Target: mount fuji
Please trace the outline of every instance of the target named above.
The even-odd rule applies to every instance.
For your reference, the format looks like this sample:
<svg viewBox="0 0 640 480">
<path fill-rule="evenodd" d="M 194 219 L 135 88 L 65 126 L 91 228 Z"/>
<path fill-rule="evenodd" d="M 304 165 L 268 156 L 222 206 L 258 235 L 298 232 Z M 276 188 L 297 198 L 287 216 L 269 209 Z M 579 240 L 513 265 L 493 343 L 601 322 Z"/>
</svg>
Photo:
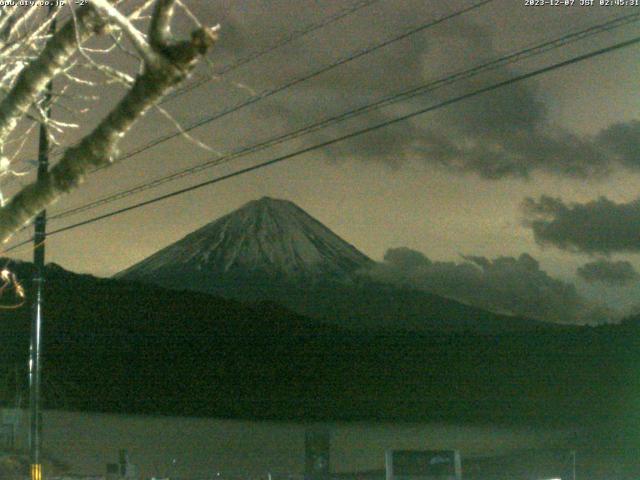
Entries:
<svg viewBox="0 0 640 480">
<path fill-rule="evenodd" d="M 239 209 L 208 224 L 115 276 L 130 280 L 145 280 L 176 288 L 182 287 L 209 292 L 217 290 L 218 285 L 260 286 L 295 282 L 304 282 L 313 284 L 331 281 L 343 282 L 352 280 L 355 272 L 372 264 L 372 260 L 335 234 L 292 202 L 266 197 L 249 202 Z"/>
<path fill-rule="evenodd" d="M 377 283 L 362 274 L 375 262 L 290 201 L 265 197 L 248 203 L 236 210 L 208 224 L 116 275 L 118 279 L 158 285 L 166 288 L 197 291 L 242 301 L 257 302 L 268 301 L 280 304 L 298 313 L 345 327 L 360 329 L 446 330 L 494 332 L 543 328 L 552 325 L 545 322 L 496 314 L 430 293 Z"/>
</svg>

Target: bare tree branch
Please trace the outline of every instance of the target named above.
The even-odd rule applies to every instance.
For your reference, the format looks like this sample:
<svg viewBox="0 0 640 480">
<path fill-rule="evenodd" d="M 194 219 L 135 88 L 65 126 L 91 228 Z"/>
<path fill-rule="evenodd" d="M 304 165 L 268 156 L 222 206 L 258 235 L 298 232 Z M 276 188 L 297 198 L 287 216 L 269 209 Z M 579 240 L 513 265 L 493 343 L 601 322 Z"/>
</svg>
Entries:
<svg viewBox="0 0 640 480">
<path fill-rule="evenodd" d="M 175 0 L 158 0 L 155 6 L 152 17 L 150 28 L 150 41 L 152 46 L 156 49 L 161 49 L 171 41 L 171 34 L 170 25 L 175 3 Z"/>
<path fill-rule="evenodd" d="M 11 35 L 15 32 L 19 32 L 28 21 L 33 16 L 38 12 L 38 8 L 34 5 L 28 6 L 26 12 L 23 12 L 21 16 L 16 20 L 14 16 L 14 21 L 10 22 L 7 29 L 3 31 L 3 36 L 7 41 L 11 41 Z"/>
<path fill-rule="evenodd" d="M 70 21 L 50 39 L 39 57 L 23 69 L 11 91 L 0 103 L 0 146 L 4 144 L 10 134 L 15 128 L 20 118 L 24 116 L 30 107 L 37 99 L 49 81 L 62 71 L 66 64 L 77 49 L 77 38 L 83 41 L 103 28 L 105 23 L 87 6 L 78 8 L 77 23 L 78 32 L 76 37 L 76 25 Z"/>
<path fill-rule="evenodd" d="M 67 149 L 60 160 L 44 178 L 27 186 L 14 196 L 4 208 L 0 208 L 0 242 L 6 242 L 14 232 L 62 195 L 77 187 L 87 173 L 97 167 L 109 165 L 115 156 L 119 141 L 139 118 L 160 100 L 164 94 L 184 80 L 193 69 L 198 61 L 216 41 L 218 27 L 198 29 L 192 32 L 190 39 L 173 43 L 168 35 L 173 5 L 173 0 L 158 0 L 150 25 L 149 38 L 154 39 L 150 46 L 154 53 L 152 61 L 145 61 L 143 71 L 139 74 L 130 90 L 112 111 L 99 123 L 97 127 L 76 145 Z M 59 32 L 53 37 L 36 63 L 37 67 L 28 66 L 19 80 L 21 101 L 13 99 L 9 108 L 0 103 L 0 144 L 4 141 L 17 120 L 35 100 L 33 84 L 44 85 L 54 75 L 62 70 L 62 65 L 76 45 L 74 32 L 66 25 L 65 33 Z M 102 23 L 86 11 L 78 15 L 78 26 L 84 30 L 83 37 L 87 37 L 91 30 L 102 27 Z M 122 23 L 118 22 L 119 28 L 124 28 Z"/>
<path fill-rule="evenodd" d="M 139 54 L 149 66 L 160 62 L 158 55 L 147 41 L 144 35 L 131 23 L 127 17 L 120 13 L 118 9 L 111 5 L 110 0 L 91 0 L 94 7 L 102 15 L 122 29 L 129 38 Z"/>
</svg>

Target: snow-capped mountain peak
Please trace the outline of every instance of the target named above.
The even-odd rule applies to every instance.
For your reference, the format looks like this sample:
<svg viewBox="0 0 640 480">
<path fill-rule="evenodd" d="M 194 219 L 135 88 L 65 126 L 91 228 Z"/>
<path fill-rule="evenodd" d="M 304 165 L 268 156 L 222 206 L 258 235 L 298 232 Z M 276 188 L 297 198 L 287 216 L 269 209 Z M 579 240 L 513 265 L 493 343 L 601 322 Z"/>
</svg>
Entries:
<svg viewBox="0 0 640 480">
<path fill-rule="evenodd" d="M 247 203 L 237 210 L 206 225 L 119 274 L 121 278 L 160 281 L 167 275 L 194 275 L 205 281 L 210 281 L 258 278 L 293 281 L 340 280 L 348 278 L 357 270 L 370 264 L 372 260 L 339 237 L 292 202 L 268 197 Z"/>
</svg>

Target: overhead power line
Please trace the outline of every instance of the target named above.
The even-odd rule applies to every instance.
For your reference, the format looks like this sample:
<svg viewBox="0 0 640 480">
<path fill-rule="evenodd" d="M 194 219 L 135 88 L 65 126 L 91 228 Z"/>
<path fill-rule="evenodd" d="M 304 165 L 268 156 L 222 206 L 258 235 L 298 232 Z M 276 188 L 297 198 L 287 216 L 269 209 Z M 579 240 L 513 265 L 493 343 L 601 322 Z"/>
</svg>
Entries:
<svg viewBox="0 0 640 480">
<path fill-rule="evenodd" d="M 157 145 L 182 135 L 204 125 L 208 124 L 251 105 L 319 76 L 341 66 L 377 51 L 397 42 L 434 27 L 440 24 L 486 5 L 495 0 L 482 0 L 471 5 L 432 20 L 375 44 L 354 52 L 314 71 L 286 82 L 274 88 L 266 90 L 249 98 L 245 101 L 199 120 L 180 130 L 153 140 L 117 158 L 113 163 L 118 163 L 141 153 Z M 98 167 L 92 174 L 107 167 Z"/>
<path fill-rule="evenodd" d="M 600 49 L 523 74 L 449 99 L 428 107 L 343 135 L 272 159 L 255 165 L 166 194 L 122 208 L 51 231 L 48 236 L 55 235 L 152 204 L 171 198 L 269 166 L 279 163 L 292 158 L 324 148 L 331 145 L 405 121 L 410 119 L 501 88 L 519 82 L 605 54 L 640 43 L 640 36 L 635 38 Z M 3 252 L 7 253 L 31 241 L 30 239 L 12 246 Z"/>
<path fill-rule="evenodd" d="M 160 101 L 160 105 L 189 92 L 213 80 L 260 58 L 300 39 L 314 32 L 334 23 L 376 3 L 380 2 L 380 0 L 363 0 L 356 3 L 305 27 L 294 31 L 284 36 L 274 43 L 263 49 L 252 52 L 214 71 L 211 75 L 203 76 L 199 79 L 178 89 L 166 96 Z M 49 149 L 49 154 L 58 156 L 62 154 L 63 147 Z"/>
<path fill-rule="evenodd" d="M 482 0 L 470 5 L 407 30 L 400 34 L 373 45 L 357 51 L 305 76 L 294 79 L 274 89 L 268 90 L 250 98 L 244 102 L 199 121 L 198 122 L 171 134 L 154 140 L 116 159 L 115 163 L 123 161 L 159 144 L 188 132 L 205 124 L 209 123 L 257 102 L 331 70 L 352 61 L 374 52 L 396 42 L 406 38 L 481 7 L 495 0 Z M 100 167 L 90 173 L 101 171 L 104 167 Z M 349 14 L 358 9 L 354 8 Z M 58 156 L 63 152 L 58 152 Z"/>
<path fill-rule="evenodd" d="M 294 31 L 283 37 L 277 42 L 265 48 L 265 49 L 252 52 L 230 64 L 222 67 L 218 70 L 214 70 L 212 77 L 205 77 L 198 80 L 175 91 L 163 99 L 163 102 L 168 101 L 178 96 L 188 92 L 210 81 L 217 76 L 222 76 L 250 62 L 252 62 L 264 56 L 296 41 L 303 37 L 340 20 L 356 12 L 379 2 L 381 0 L 366 0 L 361 1 L 334 14 L 324 18 L 317 23 L 309 25 L 303 29 Z"/>
<path fill-rule="evenodd" d="M 459 81 L 471 78 L 478 75 L 561 47 L 596 34 L 640 20 L 640 13 L 615 18 L 609 21 L 580 30 L 506 55 L 491 61 L 400 92 L 389 95 L 373 102 L 328 118 L 287 133 L 279 135 L 253 145 L 243 147 L 220 157 L 216 156 L 204 162 L 103 197 L 83 205 L 65 210 L 48 218 L 52 220 L 60 219 L 98 207 L 159 186 L 222 164 L 300 137 L 377 109 L 427 93 Z"/>
</svg>

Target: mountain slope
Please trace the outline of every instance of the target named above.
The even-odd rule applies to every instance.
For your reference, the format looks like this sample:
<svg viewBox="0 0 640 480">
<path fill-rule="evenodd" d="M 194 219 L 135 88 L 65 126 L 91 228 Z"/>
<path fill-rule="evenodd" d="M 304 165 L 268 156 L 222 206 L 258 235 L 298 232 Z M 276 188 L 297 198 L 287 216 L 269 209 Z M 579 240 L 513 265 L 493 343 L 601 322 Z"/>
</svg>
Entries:
<svg viewBox="0 0 640 480">
<path fill-rule="evenodd" d="M 116 277 L 132 280 L 158 279 L 164 276 L 187 275 L 194 274 L 202 281 L 216 282 L 222 274 L 226 281 L 264 280 L 269 281 L 285 280 L 289 281 L 344 280 L 350 277 L 353 272 L 370 264 L 372 260 L 336 235 L 323 225 L 291 202 L 266 197 L 248 203 L 236 211 L 208 224 L 117 275 Z"/>
<path fill-rule="evenodd" d="M 524 318 L 496 314 L 430 293 L 375 283 L 361 274 L 375 263 L 369 258 L 291 202 L 265 197 L 248 203 L 239 209 L 212 222 L 118 274 L 116 278 L 156 285 L 172 289 L 199 291 L 237 300 L 253 302 L 266 300 L 276 302 L 298 313 L 345 327 L 358 330 L 391 329 L 495 332 L 553 328 L 553 324 Z"/>
<path fill-rule="evenodd" d="M 637 326 L 490 335 L 431 332 L 427 335 L 404 332 L 356 333 L 334 326 L 327 326 L 265 302 L 251 307 L 202 293 L 161 289 L 155 286 L 77 274 L 49 265 L 45 281 L 44 326 L 44 390 L 46 406 L 76 410 L 228 417 L 369 420 L 433 420 L 528 423 L 585 421 L 617 414 L 627 421 L 638 393 L 636 365 L 640 364 Z M 15 366 L 26 368 L 29 342 L 29 304 L 18 309 L 0 309 L 0 373 L 13 372 Z M 27 298 L 34 298 L 30 289 L 30 264 L 10 265 L 27 289 Z M 13 396 L 16 388 L 0 390 Z M 14 300 L 2 297 L 10 305 Z"/>
</svg>

